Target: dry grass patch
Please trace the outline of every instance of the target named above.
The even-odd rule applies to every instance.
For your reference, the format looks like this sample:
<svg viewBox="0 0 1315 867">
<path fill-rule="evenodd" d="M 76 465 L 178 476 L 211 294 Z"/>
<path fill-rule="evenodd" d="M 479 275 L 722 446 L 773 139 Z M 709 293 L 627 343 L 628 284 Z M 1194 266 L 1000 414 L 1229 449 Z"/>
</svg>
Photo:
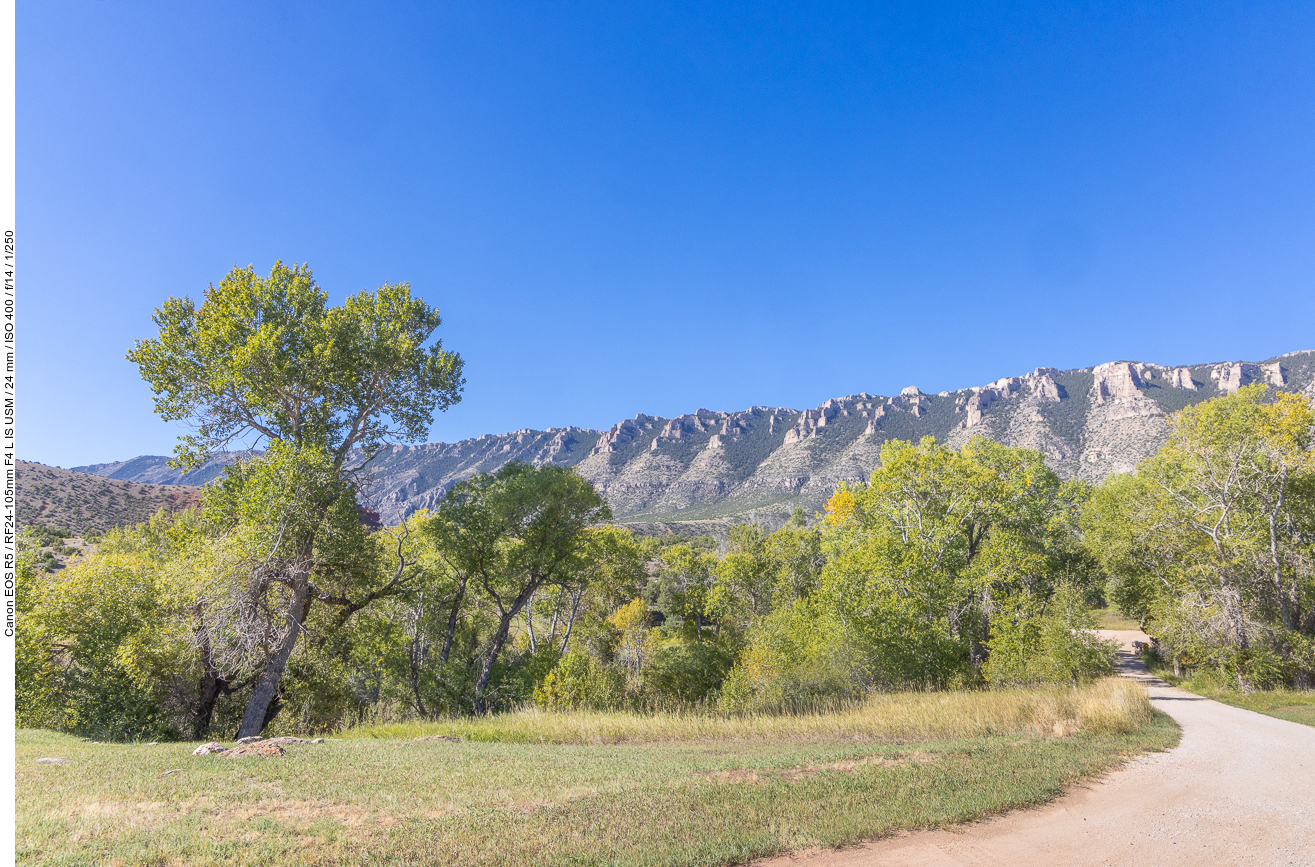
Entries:
<svg viewBox="0 0 1315 867">
<path fill-rule="evenodd" d="M 1129 733 L 1146 725 L 1154 713 L 1143 689 L 1126 679 L 1108 678 L 1076 688 L 1066 687 L 975 691 L 879 694 L 840 709 L 781 714 L 731 715 L 703 712 L 645 714 L 616 711 L 548 711 L 532 708 L 493 717 L 364 726 L 341 733 L 344 738 L 439 740 L 510 743 L 611 745 L 715 740 L 817 738 L 900 740 L 907 739 L 979 737 L 1006 734 Z"/>
</svg>

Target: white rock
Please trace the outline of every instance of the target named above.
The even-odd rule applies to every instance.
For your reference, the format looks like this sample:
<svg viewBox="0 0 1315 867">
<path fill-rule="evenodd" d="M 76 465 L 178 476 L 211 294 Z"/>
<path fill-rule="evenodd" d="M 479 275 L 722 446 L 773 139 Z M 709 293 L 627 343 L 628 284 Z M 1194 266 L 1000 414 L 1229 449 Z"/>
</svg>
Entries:
<svg viewBox="0 0 1315 867">
<path fill-rule="evenodd" d="M 1093 396 L 1098 404 L 1113 401 L 1131 401 L 1142 397 L 1139 389 L 1142 383 L 1134 367 L 1129 362 L 1112 362 L 1098 365 L 1093 370 Z"/>
<path fill-rule="evenodd" d="M 1196 391 L 1197 387 L 1188 369 L 1184 367 L 1173 370 L 1169 376 L 1170 383 L 1173 387 L 1186 389 Z"/>
</svg>

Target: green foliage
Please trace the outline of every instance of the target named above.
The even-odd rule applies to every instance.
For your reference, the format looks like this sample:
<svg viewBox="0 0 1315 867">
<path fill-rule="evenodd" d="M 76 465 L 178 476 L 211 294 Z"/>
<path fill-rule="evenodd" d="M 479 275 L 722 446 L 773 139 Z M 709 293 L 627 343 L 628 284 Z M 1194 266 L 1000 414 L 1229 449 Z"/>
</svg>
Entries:
<svg viewBox="0 0 1315 867">
<path fill-rule="evenodd" d="M 1063 485 L 1037 453 L 974 437 L 959 453 L 926 437 L 920 444 L 889 441 L 882 448 L 882 466 L 864 486 L 843 486 L 828 504 L 826 546 L 830 558 L 821 578 L 820 601 L 868 657 L 867 671 L 881 685 L 939 687 L 975 682 L 978 666 L 989 652 L 990 621 L 998 609 L 1043 604 L 1053 591 L 1057 576 L 1073 569 L 1073 524 L 1082 489 Z"/>
<path fill-rule="evenodd" d="M 74 535 L 69 530 L 40 525 L 33 525 L 24 529 L 24 544 L 34 547 L 59 547 L 63 545 L 63 541 Z"/>
<path fill-rule="evenodd" d="M 488 709 L 487 689 L 509 635 L 512 623 L 531 602 L 540 589 L 551 585 L 578 591 L 599 564 L 615 556 L 624 561 L 618 566 L 624 574 L 625 552 L 617 549 L 620 540 L 590 532 L 590 526 L 610 519 L 610 510 L 591 485 L 573 470 L 550 465 L 536 467 L 513 461 L 493 474 L 478 474 L 450 489 L 425 527 L 440 554 L 459 577 L 462 588 L 454 602 L 458 607 L 465 598 L 465 587 L 475 585 L 496 611 L 499 623 L 489 640 L 474 689 L 473 704 L 479 714 Z M 602 574 L 613 575 L 616 570 L 602 569 Z M 597 555 L 591 564 L 590 551 Z"/>
<path fill-rule="evenodd" d="M 192 674 L 188 637 L 178 626 L 176 607 L 189 577 L 178 566 L 194 552 L 203 532 L 195 516 L 172 523 L 162 516 L 134 531 L 111 531 L 92 555 L 52 577 L 40 579 L 26 559 L 22 567 L 18 605 L 24 623 L 16 657 L 20 680 L 16 711 L 20 722 L 61 728 L 103 739 L 177 738 L 185 728 L 185 684 Z"/>
<path fill-rule="evenodd" d="M 250 682 L 251 693 L 240 727 L 243 736 L 262 732 L 281 706 L 280 684 L 317 602 L 333 606 L 341 613 L 324 625 L 333 633 L 358 611 L 376 601 L 399 593 L 416 577 L 400 544 L 393 574 L 380 567 L 379 549 L 368 541 L 357 515 L 354 459 L 368 463 L 390 440 L 423 440 L 434 414 L 460 399 L 462 360 L 430 340 L 441 321 L 436 310 L 410 294 L 409 285 L 387 285 L 351 296 L 341 306 L 331 307 L 306 266 L 288 267 L 277 261 L 267 278 L 237 267 L 217 286 L 209 286 L 199 307 L 191 298 L 171 298 L 154 314 L 159 336 L 139 341 L 127 355 L 154 391 L 156 412 L 164 419 L 189 421 L 196 432 L 178 444 L 175 465 L 194 469 L 231 443 L 268 441 L 266 454 L 229 468 L 220 484 L 207 491 L 205 511 L 220 533 L 205 589 L 193 599 L 191 628 L 202 673 L 194 729 L 198 735 L 208 726 L 218 696 L 232 691 L 235 678 Z"/>
<path fill-rule="evenodd" d="M 1094 615 L 1086 605 L 1081 589 L 1069 584 L 1061 584 L 1046 603 L 1044 611 L 1027 611 L 1020 607 L 1009 616 L 998 616 L 993 620 L 990 655 L 982 670 L 988 681 L 997 686 L 1062 682 L 1078 683 L 1111 674 L 1117 643 L 1102 640 L 1091 631 L 1097 627 Z"/>
<path fill-rule="evenodd" d="M 728 538 L 726 551 L 715 569 L 716 577 L 708 596 L 707 607 L 713 616 L 740 629 L 747 628 L 755 619 L 766 615 L 769 611 L 776 582 L 775 565 L 767 550 L 767 537 L 761 528 L 753 524 L 740 524 L 731 528 Z"/>
<path fill-rule="evenodd" d="M 720 704 L 722 709 L 732 712 L 748 712 L 803 709 L 836 700 L 860 695 L 874 684 L 866 667 L 869 656 L 858 648 L 844 627 L 828 610 L 801 603 L 778 609 L 759 622 L 749 634 L 745 648 L 723 684 Z"/>
<path fill-rule="evenodd" d="M 751 523 L 733 527 L 720 553 L 712 540 L 643 538 L 606 523 L 611 513 L 592 485 L 570 469 L 513 464 L 455 485 L 430 513 L 417 513 L 403 525 L 371 533 L 359 520 L 353 480 L 325 443 L 276 438 L 260 459 L 240 462 L 206 492 L 202 512 L 107 534 L 92 554 L 59 574 L 46 574 L 29 535 L 20 563 L 19 720 L 107 737 L 179 737 L 250 724 L 251 698 L 281 657 L 270 732 L 321 732 L 360 719 L 434 718 L 513 710 L 530 701 L 549 709 L 680 709 L 712 704 L 733 715 L 842 705 L 874 691 L 1080 683 L 1110 672 L 1111 645 L 1094 637 L 1092 606 L 1108 601 L 1153 629 L 1167 660 L 1209 671 L 1243 689 L 1299 684 L 1315 670 L 1315 508 L 1311 410 L 1306 404 L 1248 389 L 1176 416 L 1171 442 L 1133 476 L 1113 478 L 1098 488 L 1057 479 L 1037 453 L 975 438 L 958 450 L 934 442 L 888 442 L 868 483 L 841 485 L 814 529 L 798 514 L 772 534 Z"/>
<path fill-rule="evenodd" d="M 706 702 L 717 694 L 732 667 L 735 658 L 732 650 L 716 640 L 696 641 L 678 639 L 660 644 L 652 654 L 643 672 L 644 685 L 648 694 L 660 704 L 692 705 Z"/>
<path fill-rule="evenodd" d="M 549 709 L 606 709 L 620 706 L 625 694 L 625 677 L 619 669 L 605 664 L 583 649 L 575 649 L 565 655 L 551 670 L 534 696 L 536 703 Z"/>
<path fill-rule="evenodd" d="M 423 439 L 434 414 L 460 399 L 462 362 L 457 355 L 442 350 L 439 342 L 425 348 L 441 320 L 436 309 L 411 296 L 409 284 L 387 285 L 351 296 L 340 306 L 331 308 L 306 265 L 290 267 L 277 261 L 266 278 L 250 267 L 233 269 L 218 286 L 209 286 L 199 307 L 191 298 L 170 298 L 154 315 L 159 337 L 139 341 L 126 357 L 137 365 L 155 394 L 156 412 L 166 420 L 191 420 L 197 431 L 183 440 L 176 453 L 181 464 L 194 469 L 212 454 L 248 434 L 328 450 L 339 467 L 352 447 L 372 453 L 393 436 L 412 441 Z"/>
<path fill-rule="evenodd" d="M 688 543 L 680 543 L 667 548 L 657 559 L 655 580 L 649 584 L 649 596 L 655 608 L 687 635 L 701 640 L 705 623 L 710 624 L 709 593 L 713 583 L 718 562 L 714 551 Z"/>
<path fill-rule="evenodd" d="M 1211 666 L 1233 678 L 1242 689 L 1276 683 L 1315 687 L 1315 661 L 1304 649 L 1315 634 L 1315 414 L 1305 398 L 1288 394 L 1269 395 L 1262 384 L 1183 410 L 1171 418 L 1172 437 L 1158 453 L 1141 464 L 1135 477 L 1113 477 L 1096 493 L 1082 519 L 1087 545 L 1109 574 L 1108 597 L 1124 613 L 1139 619 L 1159 640 L 1161 654 L 1177 668 Z"/>
</svg>

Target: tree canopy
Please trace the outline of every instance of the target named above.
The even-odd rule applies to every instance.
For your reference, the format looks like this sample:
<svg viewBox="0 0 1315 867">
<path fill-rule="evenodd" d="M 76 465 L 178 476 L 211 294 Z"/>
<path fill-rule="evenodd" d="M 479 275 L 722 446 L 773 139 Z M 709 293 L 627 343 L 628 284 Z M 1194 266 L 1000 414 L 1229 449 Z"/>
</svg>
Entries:
<svg viewBox="0 0 1315 867">
<path fill-rule="evenodd" d="M 409 284 L 385 284 L 374 291 L 361 291 L 333 308 L 306 265 L 288 266 L 278 261 L 264 278 L 251 267 L 235 268 L 217 285 L 208 287 L 199 306 L 189 297 L 169 298 L 154 315 L 158 336 L 139 341 L 127 355 L 154 391 L 156 412 L 164 419 L 191 422 L 196 431 L 179 442 L 177 459 L 192 467 L 236 443 L 251 447 L 262 439 L 325 449 L 340 468 L 354 448 L 370 456 L 389 440 L 418 441 L 426 438 L 433 414 L 459 401 L 464 382 L 462 358 L 429 339 L 442 322 L 437 309 L 411 295 Z"/>
<path fill-rule="evenodd" d="M 973 688 L 1081 680 L 1110 672 L 1113 648 L 1094 634 L 1093 607 L 1108 603 L 1143 622 L 1161 656 L 1179 668 L 1215 670 L 1244 688 L 1311 685 L 1315 676 L 1315 414 L 1308 399 L 1254 386 L 1174 414 L 1167 444 L 1133 474 L 1113 476 L 1098 486 L 1058 478 L 1037 452 L 974 437 L 958 447 L 933 440 L 885 442 L 879 467 L 864 482 L 841 484 L 812 525 L 801 510 L 725 527 L 720 538 L 652 535 L 614 524 L 603 496 L 573 468 L 510 463 L 495 472 L 474 474 L 395 528 L 366 527 L 359 516 L 357 476 L 338 449 L 398 430 L 390 419 L 356 426 L 352 414 L 263 412 L 258 423 L 274 432 L 261 456 L 240 461 L 204 492 L 203 510 L 108 534 L 90 555 L 55 574 L 38 572 L 30 549 L 22 555 L 19 717 L 26 722 L 115 737 L 204 736 L 209 729 L 327 731 L 361 717 L 490 713 L 524 706 L 765 712 L 822 705 L 875 690 Z M 241 427 L 215 428 L 196 442 L 217 443 Z"/>
<path fill-rule="evenodd" d="M 1097 492 L 1083 518 L 1090 546 L 1110 576 L 1110 597 L 1124 612 L 1137 617 L 1161 639 L 1162 649 L 1177 666 L 1206 664 L 1225 671 L 1243 687 L 1288 682 L 1308 686 L 1315 682 L 1315 413 L 1306 397 L 1289 394 L 1269 394 L 1265 385 L 1255 385 L 1184 410 L 1172 417 L 1170 440 L 1159 452 L 1139 465 L 1136 475 L 1112 479 Z"/>
</svg>

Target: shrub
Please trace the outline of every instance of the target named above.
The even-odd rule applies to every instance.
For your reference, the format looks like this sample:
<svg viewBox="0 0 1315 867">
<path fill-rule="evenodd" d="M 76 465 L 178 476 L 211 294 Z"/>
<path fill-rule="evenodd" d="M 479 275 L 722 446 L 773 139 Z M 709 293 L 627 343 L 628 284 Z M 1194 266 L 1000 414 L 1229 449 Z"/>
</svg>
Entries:
<svg viewBox="0 0 1315 867">
<path fill-rule="evenodd" d="M 1110 674 L 1117 643 L 1101 639 L 1090 631 L 1095 625 L 1093 616 L 1085 606 L 1083 589 L 1067 584 L 1060 584 L 1047 604 L 1045 614 L 1030 617 L 1024 612 L 1015 612 L 1014 617 L 998 617 L 993 624 L 989 658 L 983 666 L 983 675 L 994 685 L 1070 682 L 1074 684 Z"/>
<path fill-rule="evenodd" d="M 720 706 L 728 712 L 746 712 L 811 707 L 861 695 L 871 684 L 861 653 L 856 653 L 840 624 L 801 602 L 777 610 L 761 620 L 750 632 L 747 646 L 723 683 Z"/>
<path fill-rule="evenodd" d="M 561 658 L 544 679 L 542 685 L 535 690 L 534 701 L 541 706 L 550 709 L 604 709 L 618 706 L 623 701 L 625 690 L 625 676 L 614 667 L 603 664 L 586 651 L 574 649 Z"/>
<path fill-rule="evenodd" d="M 659 648 L 643 672 L 644 683 L 651 696 L 662 700 L 683 703 L 697 703 L 705 701 L 719 690 L 734 662 L 734 656 L 723 647 L 711 641 L 691 642 L 677 640 Z"/>
</svg>

